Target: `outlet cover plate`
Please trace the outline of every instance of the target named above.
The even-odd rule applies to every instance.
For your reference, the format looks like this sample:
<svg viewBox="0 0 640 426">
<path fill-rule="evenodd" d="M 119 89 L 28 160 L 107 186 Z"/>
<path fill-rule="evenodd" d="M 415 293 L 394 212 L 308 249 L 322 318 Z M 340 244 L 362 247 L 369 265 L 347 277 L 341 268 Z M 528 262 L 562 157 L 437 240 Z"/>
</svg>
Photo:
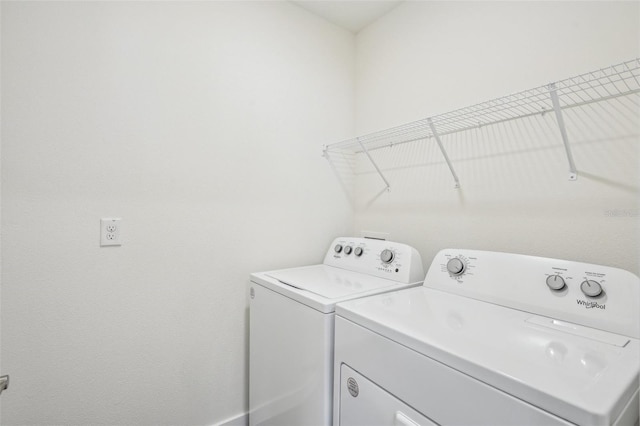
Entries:
<svg viewBox="0 0 640 426">
<path fill-rule="evenodd" d="M 100 246 L 121 246 L 121 218 L 101 218 L 100 223 Z"/>
</svg>

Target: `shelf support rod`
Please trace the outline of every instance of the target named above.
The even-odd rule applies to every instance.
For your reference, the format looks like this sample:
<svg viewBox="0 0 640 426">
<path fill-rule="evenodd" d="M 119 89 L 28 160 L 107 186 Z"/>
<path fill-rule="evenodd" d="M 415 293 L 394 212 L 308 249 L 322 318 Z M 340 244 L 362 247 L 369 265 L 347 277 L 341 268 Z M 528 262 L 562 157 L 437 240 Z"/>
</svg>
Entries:
<svg viewBox="0 0 640 426">
<path fill-rule="evenodd" d="M 390 187 L 389 183 L 374 160 L 373 159 L 363 143 L 361 142 L 360 138 L 356 138 L 357 141 L 361 148 L 368 158 L 371 163 L 374 167 L 384 182 L 386 186 L 385 190 L 390 191 Z"/>
<path fill-rule="evenodd" d="M 443 146 L 438 133 L 436 130 L 431 118 L 428 118 L 427 121 L 434 137 L 445 160 L 453 176 L 455 183 L 455 187 L 456 189 L 460 188 L 460 185 L 458 177 L 454 169 L 446 151 Z"/>
<path fill-rule="evenodd" d="M 570 147 L 565 125 L 561 108 L 557 93 L 557 88 L 555 83 L 551 83 L 549 86 L 549 91 L 557 121 L 563 142 L 565 149 L 569 165 L 569 180 L 573 181 L 577 180 L 577 172 Z"/>
</svg>

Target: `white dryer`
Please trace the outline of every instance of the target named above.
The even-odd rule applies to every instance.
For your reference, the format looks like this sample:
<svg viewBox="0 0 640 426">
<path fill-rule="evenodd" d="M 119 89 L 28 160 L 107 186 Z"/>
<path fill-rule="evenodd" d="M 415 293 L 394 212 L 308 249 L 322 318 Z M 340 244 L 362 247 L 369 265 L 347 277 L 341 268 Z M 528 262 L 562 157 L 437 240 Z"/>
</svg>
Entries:
<svg viewBox="0 0 640 426">
<path fill-rule="evenodd" d="M 331 425 L 332 417 L 334 313 L 337 302 L 420 285 L 424 276 L 422 261 L 417 251 L 410 246 L 392 242 L 359 238 L 338 238 L 331 245 L 324 259 L 323 264 L 251 274 L 250 293 L 250 362 L 249 418 L 252 425 L 302 426 L 307 425 L 320 426 Z"/>
<path fill-rule="evenodd" d="M 604 266 L 560 260 L 494 252 L 448 249 L 437 254 L 427 274 L 423 286 L 338 304 L 336 308 L 334 426 L 419 425 L 534 425 L 631 426 L 638 424 L 640 355 L 640 278 L 626 271 Z"/>
</svg>

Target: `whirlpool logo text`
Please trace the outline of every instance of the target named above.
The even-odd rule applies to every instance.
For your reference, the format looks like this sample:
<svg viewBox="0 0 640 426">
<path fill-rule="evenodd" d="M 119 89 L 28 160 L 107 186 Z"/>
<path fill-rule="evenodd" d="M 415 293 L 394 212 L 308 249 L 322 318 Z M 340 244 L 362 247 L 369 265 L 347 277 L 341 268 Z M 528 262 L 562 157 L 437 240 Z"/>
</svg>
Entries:
<svg viewBox="0 0 640 426">
<path fill-rule="evenodd" d="M 597 302 L 593 301 L 589 301 L 577 299 L 576 301 L 578 305 L 582 305 L 583 306 L 587 309 L 602 309 L 602 310 L 606 309 L 606 305 L 604 304 L 600 304 Z"/>
</svg>

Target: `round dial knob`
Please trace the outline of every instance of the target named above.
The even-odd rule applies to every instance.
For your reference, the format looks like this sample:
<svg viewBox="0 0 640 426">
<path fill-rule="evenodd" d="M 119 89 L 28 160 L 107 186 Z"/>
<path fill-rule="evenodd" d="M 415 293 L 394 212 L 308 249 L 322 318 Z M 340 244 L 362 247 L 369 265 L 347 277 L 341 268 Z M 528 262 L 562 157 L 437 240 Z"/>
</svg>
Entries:
<svg viewBox="0 0 640 426">
<path fill-rule="evenodd" d="M 387 264 L 392 262 L 394 258 L 394 252 L 388 249 L 386 249 L 381 252 L 380 257 L 382 261 L 382 262 L 387 263 Z"/>
<path fill-rule="evenodd" d="M 454 259 L 450 259 L 447 263 L 447 270 L 451 275 L 458 276 L 463 274 L 466 268 L 466 264 L 462 259 L 458 258 L 452 258 Z"/>
<path fill-rule="evenodd" d="M 551 275 L 546 279 L 546 283 L 550 289 L 557 291 L 558 291 L 562 290 L 565 286 L 565 282 L 563 278 L 561 276 L 557 275 Z"/>
<path fill-rule="evenodd" d="M 362 255 L 363 253 L 363 249 L 360 247 L 356 247 L 354 251 L 355 256 L 359 256 L 358 257 Z"/>
<path fill-rule="evenodd" d="M 344 253 L 348 255 L 351 254 L 352 250 L 353 250 L 351 246 L 348 246 L 344 247 Z"/>
<path fill-rule="evenodd" d="M 341 244 L 337 244 L 334 248 L 334 250 L 336 253 L 340 253 L 342 251 L 343 247 Z"/>
<path fill-rule="evenodd" d="M 585 295 L 589 297 L 597 297 L 602 293 L 602 289 L 601 284 L 596 281 L 592 280 L 586 280 L 581 283 L 580 288 Z"/>
</svg>

